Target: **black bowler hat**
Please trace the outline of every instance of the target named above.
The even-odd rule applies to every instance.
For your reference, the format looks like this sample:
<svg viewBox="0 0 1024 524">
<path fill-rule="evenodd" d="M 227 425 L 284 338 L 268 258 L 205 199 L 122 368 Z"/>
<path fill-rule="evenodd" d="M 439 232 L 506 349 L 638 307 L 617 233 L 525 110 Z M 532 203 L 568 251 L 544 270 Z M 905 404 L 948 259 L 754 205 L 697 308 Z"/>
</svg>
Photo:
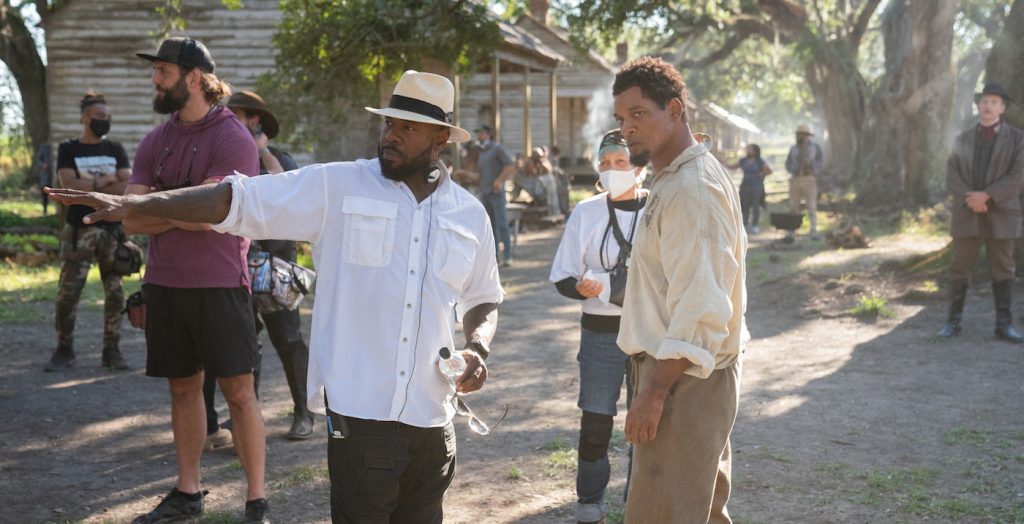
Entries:
<svg viewBox="0 0 1024 524">
<path fill-rule="evenodd" d="M 1009 94 L 1001 84 L 997 83 L 986 83 L 981 93 L 976 93 L 974 99 L 975 103 L 979 102 L 983 95 L 990 95 L 999 96 L 1003 98 L 1005 104 L 1010 104 L 1011 98 Z"/>
<path fill-rule="evenodd" d="M 137 56 L 151 62 L 162 61 L 176 64 L 190 69 L 197 68 L 206 73 L 214 73 L 215 63 L 208 49 L 199 41 L 189 37 L 173 37 L 166 39 L 162 42 L 156 55 L 137 53 Z"/>
</svg>

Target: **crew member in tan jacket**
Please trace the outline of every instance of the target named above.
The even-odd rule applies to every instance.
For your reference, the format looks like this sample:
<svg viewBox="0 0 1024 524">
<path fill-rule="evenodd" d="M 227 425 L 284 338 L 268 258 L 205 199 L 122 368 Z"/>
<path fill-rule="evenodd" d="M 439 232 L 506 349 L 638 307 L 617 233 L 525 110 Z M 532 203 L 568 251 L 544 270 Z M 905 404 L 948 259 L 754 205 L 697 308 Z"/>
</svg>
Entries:
<svg viewBox="0 0 1024 524">
<path fill-rule="evenodd" d="M 645 57 L 626 64 L 617 75 L 613 86 L 615 114 L 634 159 L 648 157 L 656 173 L 646 213 L 636 231 L 618 344 L 631 358 L 635 394 L 626 418 L 626 436 L 635 445 L 625 518 L 627 524 L 731 522 L 726 509 L 731 483 L 730 435 L 737 414 L 742 348 L 747 336 L 744 320 L 746 298 L 744 265 L 747 243 L 742 221 L 739 194 L 724 168 L 691 133 L 685 112 L 686 86 L 676 69 L 660 59 Z"/>
<path fill-rule="evenodd" d="M 1024 338 L 1012 324 L 1012 291 L 1015 274 L 1015 262 L 1013 254 L 1013 241 L 1021 236 L 1022 226 L 1020 195 L 1024 169 L 1024 132 L 1002 121 L 1001 116 L 1011 98 L 1000 84 L 989 83 L 975 96 L 980 123 L 956 137 L 947 168 L 947 187 L 953 199 L 951 228 L 952 244 L 952 258 L 949 272 L 951 299 L 948 319 L 938 335 L 946 338 L 958 335 L 962 329 L 961 321 L 969 277 L 975 265 L 980 244 L 984 242 L 991 275 L 996 314 L 995 336 L 1014 343 L 1024 342 Z"/>
</svg>

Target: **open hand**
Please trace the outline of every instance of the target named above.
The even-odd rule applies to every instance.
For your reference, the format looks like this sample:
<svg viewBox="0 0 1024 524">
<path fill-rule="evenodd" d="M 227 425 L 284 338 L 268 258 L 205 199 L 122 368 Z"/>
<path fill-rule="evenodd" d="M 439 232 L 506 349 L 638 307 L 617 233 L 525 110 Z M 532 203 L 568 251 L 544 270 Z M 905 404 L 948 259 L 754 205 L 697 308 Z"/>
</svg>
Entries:
<svg viewBox="0 0 1024 524">
<path fill-rule="evenodd" d="M 488 374 L 487 368 L 485 362 L 475 351 L 463 350 L 461 353 L 467 364 L 466 369 L 462 376 L 456 380 L 456 391 L 459 393 L 467 393 L 478 390 L 482 387 L 487 378 Z"/>
<path fill-rule="evenodd" d="M 46 187 L 44 191 L 50 199 L 66 205 L 84 205 L 97 210 L 83 218 L 83 223 L 92 224 L 102 221 L 117 222 L 122 221 L 129 213 L 124 205 L 125 197 L 120 195 L 115 195 L 97 192 L 87 192 L 70 189 L 57 189 Z"/>
<path fill-rule="evenodd" d="M 628 441 L 634 444 L 645 444 L 654 440 L 656 436 L 664 406 L 665 397 L 660 397 L 641 389 L 634 398 L 628 411 L 625 426 L 625 434 Z"/>
<path fill-rule="evenodd" d="M 586 298 L 590 298 L 598 296 L 603 291 L 603 287 L 601 283 L 595 280 L 589 280 L 585 279 L 577 282 L 575 287 L 578 293 Z"/>
</svg>

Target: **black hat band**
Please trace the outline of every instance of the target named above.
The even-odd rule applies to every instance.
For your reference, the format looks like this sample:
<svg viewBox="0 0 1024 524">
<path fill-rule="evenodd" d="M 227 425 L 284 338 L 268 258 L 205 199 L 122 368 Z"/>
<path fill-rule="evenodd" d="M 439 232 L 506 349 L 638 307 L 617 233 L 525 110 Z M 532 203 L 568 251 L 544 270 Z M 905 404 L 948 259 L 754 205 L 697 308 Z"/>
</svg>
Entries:
<svg viewBox="0 0 1024 524">
<path fill-rule="evenodd" d="M 390 99 L 389 104 L 389 108 L 417 113 L 443 122 L 447 124 L 452 124 L 453 118 L 453 113 L 444 111 L 439 107 L 419 99 L 393 94 Z"/>
</svg>

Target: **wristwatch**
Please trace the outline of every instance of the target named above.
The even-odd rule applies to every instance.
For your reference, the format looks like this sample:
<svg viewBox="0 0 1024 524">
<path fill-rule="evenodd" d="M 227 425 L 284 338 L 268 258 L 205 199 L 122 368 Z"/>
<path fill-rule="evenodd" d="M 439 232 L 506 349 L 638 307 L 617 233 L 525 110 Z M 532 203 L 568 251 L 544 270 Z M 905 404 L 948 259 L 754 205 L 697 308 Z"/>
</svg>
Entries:
<svg viewBox="0 0 1024 524">
<path fill-rule="evenodd" d="M 464 349 L 472 351 L 478 354 L 482 360 L 486 360 L 489 355 L 489 350 L 483 343 L 478 340 L 473 341 L 469 342 L 464 346 Z"/>
</svg>

